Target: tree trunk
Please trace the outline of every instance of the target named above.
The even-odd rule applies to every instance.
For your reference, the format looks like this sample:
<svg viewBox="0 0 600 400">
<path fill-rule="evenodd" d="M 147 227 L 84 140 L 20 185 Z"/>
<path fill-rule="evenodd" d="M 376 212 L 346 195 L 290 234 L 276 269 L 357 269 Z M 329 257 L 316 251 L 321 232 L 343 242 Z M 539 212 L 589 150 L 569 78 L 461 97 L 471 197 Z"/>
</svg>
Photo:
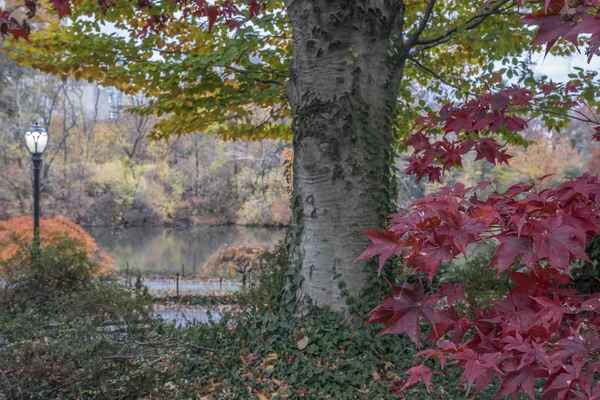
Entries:
<svg viewBox="0 0 600 400">
<path fill-rule="evenodd" d="M 292 109 L 294 138 L 294 161 L 293 170 L 294 190 L 293 203 L 294 213 L 291 260 L 293 266 L 299 266 L 303 280 L 296 292 L 298 313 L 304 313 L 310 303 L 348 314 L 347 296 L 358 298 L 368 276 L 376 271 L 366 271 L 364 262 L 353 262 L 369 243 L 361 228 L 378 228 L 389 211 L 385 200 L 394 200 L 391 167 L 393 161 L 392 142 L 392 128 L 398 92 L 404 65 L 396 53 L 403 50 L 396 43 L 401 40 L 402 2 L 387 0 L 288 0 L 287 4 L 294 35 L 294 53 L 287 95 Z"/>
</svg>

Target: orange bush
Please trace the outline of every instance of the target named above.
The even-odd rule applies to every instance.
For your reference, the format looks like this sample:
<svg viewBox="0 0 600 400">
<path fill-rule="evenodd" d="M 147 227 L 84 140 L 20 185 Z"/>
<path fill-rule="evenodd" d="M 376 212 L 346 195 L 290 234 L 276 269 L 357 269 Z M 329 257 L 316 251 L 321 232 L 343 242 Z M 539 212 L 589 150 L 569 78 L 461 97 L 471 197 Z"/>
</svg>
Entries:
<svg viewBox="0 0 600 400">
<path fill-rule="evenodd" d="M 249 273 L 253 270 L 259 267 L 259 258 L 269 250 L 266 246 L 250 244 L 241 244 L 239 245 L 222 247 L 213 253 L 203 266 L 203 274 L 206 276 L 221 276 L 234 277 L 237 273 L 242 275 L 242 279 L 244 284 Z"/>
<path fill-rule="evenodd" d="M 105 273 L 111 270 L 113 265 L 113 257 L 106 252 L 99 250 L 95 240 L 86 232 L 76 224 L 66 219 L 59 217 L 53 218 L 42 218 L 40 222 L 40 236 L 42 247 L 55 242 L 65 236 L 76 240 L 82 244 L 91 260 L 97 262 L 100 266 L 100 272 Z M 6 260 L 16 255 L 22 245 L 31 243 L 33 239 L 33 217 L 23 216 L 4 221 L 0 221 L 0 260 Z"/>
</svg>

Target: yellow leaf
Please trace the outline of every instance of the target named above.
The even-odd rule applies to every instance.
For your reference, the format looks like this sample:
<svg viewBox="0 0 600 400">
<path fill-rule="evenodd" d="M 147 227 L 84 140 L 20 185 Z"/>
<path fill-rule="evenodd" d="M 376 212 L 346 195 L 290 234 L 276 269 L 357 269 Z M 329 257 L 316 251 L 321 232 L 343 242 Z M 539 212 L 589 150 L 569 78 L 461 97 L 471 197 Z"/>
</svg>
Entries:
<svg viewBox="0 0 600 400">
<path fill-rule="evenodd" d="M 310 341 L 309 337 L 307 336 L 303 336 L 301 339 L 297 340 L 297 348 L 300 350 L 304 350 L 308 345 Z"/>
</svg>

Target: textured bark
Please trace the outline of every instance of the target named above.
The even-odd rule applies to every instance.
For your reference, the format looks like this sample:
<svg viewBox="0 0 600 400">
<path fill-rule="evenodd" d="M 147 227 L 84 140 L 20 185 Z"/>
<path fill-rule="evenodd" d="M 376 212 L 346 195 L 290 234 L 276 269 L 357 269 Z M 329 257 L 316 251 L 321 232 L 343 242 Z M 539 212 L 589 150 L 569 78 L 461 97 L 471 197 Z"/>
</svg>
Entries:
<svg viewBox="0 0 600 400">
<path fill-rule="evenodd" d="M 350 296 L 357 298 L 367 279 L 364 262 L 353 262 L 369 243 L 360 227 L 375 228 L 382 219 L 373 196 L 380 191 L 380 184 L 386 184 L 385 175 L 390 169 L 389 149 L 392 142 L 392 127 L 397 95 L 403 69 L 403 58 L 395 53 L 401 34 L 402 9 L 400 1 L 370 0 L 289 0 L 288 11 L 292 23 L 295 47 L 287 95 L 292 108 L 294 137 L 294 226 L 297 234 L 291 259 L 301 263 L 300 271 L 304 279 L 296 294 L 298 310 L 301 314 L 309 303 L 347 313 L 347 304 L 340 288 L 341 281 Z"/>
</svg>

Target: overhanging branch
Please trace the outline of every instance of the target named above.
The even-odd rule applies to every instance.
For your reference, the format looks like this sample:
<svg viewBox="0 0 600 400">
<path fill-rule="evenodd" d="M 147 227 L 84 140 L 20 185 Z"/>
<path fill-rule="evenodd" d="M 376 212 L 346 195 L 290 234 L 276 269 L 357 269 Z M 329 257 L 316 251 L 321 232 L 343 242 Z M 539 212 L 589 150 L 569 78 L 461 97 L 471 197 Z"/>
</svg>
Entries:
<svg viewBox="0 0 600 400">
<path fill-rule="evenodd" d="M 426 10 L 417 28 L 410 37 L 407 42 L 406 48 L 411 49 L 417 41 L 425 29 L 427 24 L 431 18 L 436 1 L 437 0 L 429 0 Z"/>
<path fill-rule="evenodd" d="M 468 95 L 475 96 L 475 94 L 469 91 L 466 91 L 455 84 L 453 84 L 431 69 L 427 67 L 411 56 L 409 56 L 409 60 L 413 63 L 420 69 L 432 76 L 444 84 L 451 87 L 456 89 Z"/>
<path fill-rule="evenodd" d="M 449 29 L 443 34 L 435 38 L 425 39 L 417 39 L 411 47 L 416 49 L 410 53 L 410 56 L 415 56 L 426 49 L 431 48 L 450 41 L 455 33 L 461 28 L 467 31 L 474 29 L 485 21 L 489 16 L 502 14 L 506 14 L 506 11 L 513 7 L 515 4 L 514 0 L 500 0 L 490 8 L 484 7 L 464 24 Z"/>
</svg>

